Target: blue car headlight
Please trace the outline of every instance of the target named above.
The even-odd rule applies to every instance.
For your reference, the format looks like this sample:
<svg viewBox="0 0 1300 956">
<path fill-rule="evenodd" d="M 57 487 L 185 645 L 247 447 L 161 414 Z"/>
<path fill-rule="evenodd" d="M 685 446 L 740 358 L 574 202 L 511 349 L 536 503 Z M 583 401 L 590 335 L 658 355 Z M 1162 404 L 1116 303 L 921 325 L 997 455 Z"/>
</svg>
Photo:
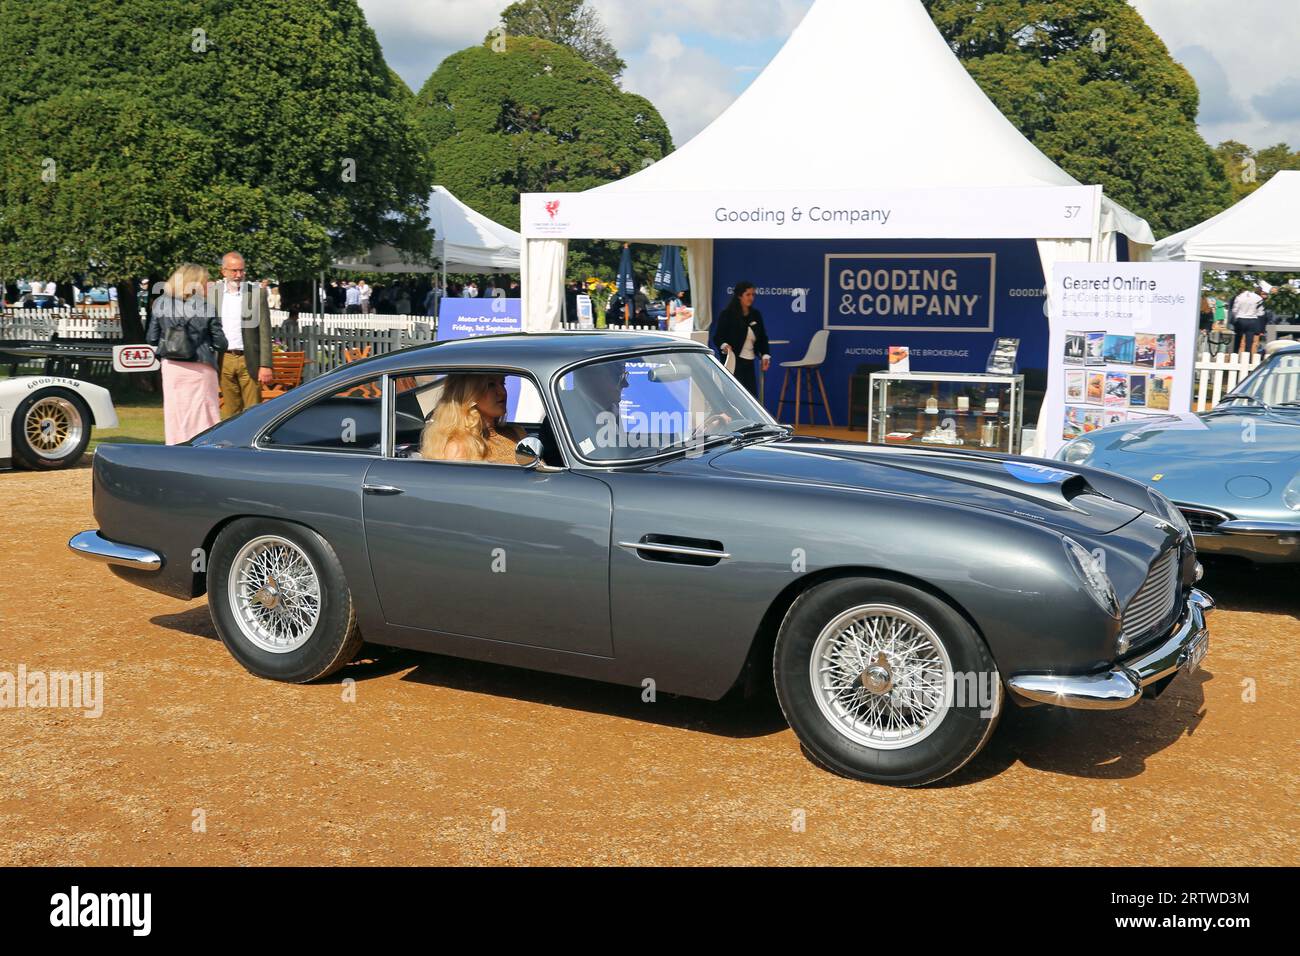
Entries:
<svg viewBox="0 0 1300 956">
<path fill-rule="evenodd" d="M 1083 463 L 1091 457 L 1095 450 L 1094 443 L 1087 439 L 1078 439 L 1064 446 L 1058 453 L 1059 458 L 1069 463 Z"/>
<path fill-rule="evenodd" d="M 1098 605 L 1114 618 L 1120 618 L 1120 608 L 1111 580 L 1096 557 L 1076 541 L 1068 536 L 1063 536 L 1062 540 L 1068 559 L 1075 572 Z"/>
<path fill-rule="evenodd" d="M 1295 511 L 1300 511 L 1300 474 L 1296 474 L 1286 486 L 1283 492 L 1283 501 L 1288 508 Z"/>
</svg>

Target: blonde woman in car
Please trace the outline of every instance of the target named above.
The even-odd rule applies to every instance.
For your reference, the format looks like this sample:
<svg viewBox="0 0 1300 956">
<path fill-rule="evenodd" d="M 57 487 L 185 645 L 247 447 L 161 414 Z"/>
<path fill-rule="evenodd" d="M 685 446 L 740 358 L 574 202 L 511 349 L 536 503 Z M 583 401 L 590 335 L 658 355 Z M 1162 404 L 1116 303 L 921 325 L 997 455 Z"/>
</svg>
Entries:
<svg viewBox="0 0 1300 956">
<path fill-rule="evenodd" d="M 501 424 L 506 412 L 508 396 L 503 375 L 483 374 L 449 374 L 439 400 L 430 419 L 423 431 L 420 454 L 425 460 L 490 462 L 515 465 L 516 461 L 515 447 L 525 434 L 522 429 Z"/>
</svg>

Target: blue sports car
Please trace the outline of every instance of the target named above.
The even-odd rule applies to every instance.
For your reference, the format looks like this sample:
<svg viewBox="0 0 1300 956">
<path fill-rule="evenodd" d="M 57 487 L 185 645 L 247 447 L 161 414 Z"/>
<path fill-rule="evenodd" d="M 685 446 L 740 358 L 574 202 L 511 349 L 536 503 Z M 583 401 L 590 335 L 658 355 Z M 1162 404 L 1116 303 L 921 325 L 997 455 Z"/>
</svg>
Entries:
<svg viewBox="0 0 1300 956">
<path fill-rule="evenodd" d="M 1193 530 L 1198 553 L 1232 556 L 1262 563 L 1300 562 L 1300 343 L 1283 346 L 1223 398 L 1211 411 L 1189 416 L 1169 416 L 1102 429 L 1068 442 L 1057 454 L 1062 461 L 1105 469 L 1146 483 L 1176 503 Z"/>
</svg>

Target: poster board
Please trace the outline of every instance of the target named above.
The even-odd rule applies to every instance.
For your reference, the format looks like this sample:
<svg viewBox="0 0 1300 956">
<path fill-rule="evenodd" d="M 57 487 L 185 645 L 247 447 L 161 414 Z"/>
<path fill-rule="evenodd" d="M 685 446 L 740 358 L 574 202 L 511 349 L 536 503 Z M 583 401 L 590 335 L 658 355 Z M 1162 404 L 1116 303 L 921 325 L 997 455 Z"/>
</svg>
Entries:
<svg viewBox="0 0 1300 956">
<path fill-rule="evenodd" d="M 595 328 L 593 304 L 590 295 L 586 294 L 578 294 L 576 297 L 576 309 L 577 313 L 576 320 L 579 328 L 584 329 L 590 329 Z"/>
<path fill-rule="evenodd" d="M 1137 423 L 1162 416 L 1188 414 L 1191 410 L 1201 282 L 1199 263 L 1097 263 L 1057 262 L 1049 288 L 1051 330 L 1047 385 L 1040 425 L 1044 430 L 1043 453 L 1050 458 L 1068 441 L 1104 427 Z"/>
</svg>

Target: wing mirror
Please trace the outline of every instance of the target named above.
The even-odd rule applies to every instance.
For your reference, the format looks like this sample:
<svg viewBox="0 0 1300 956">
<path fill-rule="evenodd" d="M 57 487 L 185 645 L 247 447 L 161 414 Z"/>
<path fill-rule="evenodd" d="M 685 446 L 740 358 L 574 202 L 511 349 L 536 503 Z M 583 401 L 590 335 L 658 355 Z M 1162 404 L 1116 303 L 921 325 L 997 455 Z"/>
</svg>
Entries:
<svg viewBox="0 0 1300 956">
<path fill-rule="evenodd" d="M 535 436 L 530 436 L 520 440 L 516 446 L 516 461 L 519 466 L 544 472 L 557 472 L 564 469 L 544 464 L 545 449 L 542 440 Z"/>
</svg>

